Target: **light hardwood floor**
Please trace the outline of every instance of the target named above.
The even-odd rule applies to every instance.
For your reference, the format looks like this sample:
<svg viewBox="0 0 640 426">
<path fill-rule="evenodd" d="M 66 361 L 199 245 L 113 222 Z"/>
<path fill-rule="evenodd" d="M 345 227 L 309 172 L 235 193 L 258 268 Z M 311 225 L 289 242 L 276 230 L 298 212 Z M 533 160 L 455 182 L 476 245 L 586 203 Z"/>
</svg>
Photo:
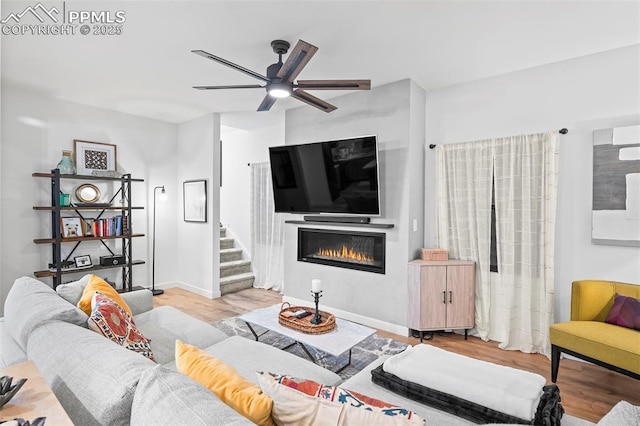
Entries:
<svg viewBox="0 0 640 426">
<path fill-rule="evenodd" d="M 621 399 L 636 405 L 640 405 L 640 381 L 625 376 L 600 367 L 569 359 L 562 359 L 557 384 L 561 391 L 562 403 L 567 413 L 596 423 Z M 169 305 L 209 323 L 282 302 L 282 296 L 277 292 L 259 289 L 247 289 L 212 300 L 179 288 L 169 288 L 163 294 L 154 298 L 155 306 Z M 550 383 L 550 362 L 544 355 L 501 350 L 496 342 L 486 342 L 471 336 L 466 342 L 463 336 L 452 334 L 436 335 L 429 344 L 467 356 L 540 374 Z M 378 334 L 413 345 L 419 343 L 419 339 L 394 334 L 378 330 Z"/>
</svg>

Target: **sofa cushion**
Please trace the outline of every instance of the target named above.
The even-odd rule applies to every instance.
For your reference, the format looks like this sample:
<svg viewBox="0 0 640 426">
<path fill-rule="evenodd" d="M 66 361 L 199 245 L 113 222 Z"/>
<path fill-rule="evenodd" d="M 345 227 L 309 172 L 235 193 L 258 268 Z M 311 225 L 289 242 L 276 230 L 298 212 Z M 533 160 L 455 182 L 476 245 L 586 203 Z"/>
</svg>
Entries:
<svg viewBox="0 0 640 426">
<path fill-rule="evenodd" d="M 36 328 L 29 337 L 27 348 L 28 355 L 42 374 L 75 425 L 125 425 L 129 423 L 133 396 L 139 379 L 143 372 L 155 366 L 153 362 L 138 353 L 127 350 L 90 330 L 60 321 L 50 321 Z"/>
<path fill-rule="evenodd" d="M 116 303 L 110 298 L 99 292 L 95 292 L 92 301 L 92 311 L 88 323 L 89 329 L 98 333 L 125 348 L 141 354 L 151 360 L 155 360 L 150 346 L 150 341 L 138 331 L 132 318 Z"/>
<path fill-rule="evenodd" d="M 140 314 L 151 310 L 154 308 L 153 295 L 151 291 L 147 289 L 141 289 L 128 292 L 120 293 L 120 295 L 127 304 L 131 310 L 134 317 Z"/>
<path fill-rule="evenodd" d="M 630 371 L 640 374 L 640 331 L 622 327 L 598 321 L 569 321 L 555 324 L 550 327 L 550 339 L 552 344 Z"/>
<path fill-rule="evenodd" d="M 178 371 L 206 387 L 225 403 L 242 415 L 258 425 L 272 426 L 271 411 L 273 401 L 255 384 L 244 379 L 230 366 L 194 346 L 185 344 L 178 340 L 176 344 L 176 364 Z"/>
<path fill-rule="evenodd" d="M 6 328 L 9 333 L 22 349 L 26 351 L 29 334 L 42 323 L 49 320 L 59 320 L 86 327 L 88 316 L 83 312 L 57 295 L 53 289 L 42 282 L 29 277 L 21 277 L 15 281 L 6 297 L 4 311 Z"/>
<path fill-rule="evenodd" d="M 141 376 L 134 395 L 131 416 L 131 426 L 163 425 L 218 426 L 253 425 L 250 421 L 237 413 L 218 398 L 209 390 L 179 372 L 158 365 L 154 368 L 146 371 Z"/>
<path fill-rule="evenodd" d="M 308 380 L 263 373 L 259 379 L 260 386 L 274 401 L 272 416 L 278 424 L 302 424 L 315 425 L 322 421 L 334 425 L 356 425 L 360 424 L 373 425 L 423 425 L 425 421 L 409 410 L 385 402 L 341 387 L 327 386 Z"/>
<path fill-rule="evenodd" d="M 239 336 L 232 336 L 223 341 L 205 349 L 206 352 L 230 365 L 241 375 L 246 379 L 258 383 L 257 371 L 270 372 L 276 372 L 296 377 L 303 377 L 323 384 L 330 385 L 339 383 L 342 379 L 337 374 L 321 367 L 308 360 L 260 342 Z"/>
<path fill-rule="evenodd" d="M 101 278 L 95 275 L 91 275 L 89 281 L 89 282 L 83 291 L 82 296 L 77 305 L 80 309 L 88 315 L 90 315 L 92 309 L 91 304 L 94 293 L 98 291 L 112 299 L 131 316 L 134 316 L 130 308 L 114 288 Z"/>
<path fill-rule="evenodd" d="M 170 306 L 162 306 L 135 316 L 134 321 L 139 331 L 146 337 L 151 340 L 151 347 L 156 361 L 160 364 L 174 363 L 175 355 L 175 341 L 179 339 L 188 344 L 203 348 L 210 346 L 228 338 L 226 334 L 205 322 L 192 317 Z"/>
<path fill-rule="evenodd" d="M 84 290 L 89 281 L 92 274 L 85 274 L 81 279 L 67 283 L 58 285 L 55 290 L 59 296 L 66 300 L 73 305 L 77 305 L 81 298 Z"/>
<path fill-rule="evenodd" d="M 606 319 L 605 322 L 616 325 L 637 330 L 640 330 L 640 299 L 625 296 L 620 294 L 616 294 L 613 306 Z"/>
</svg>

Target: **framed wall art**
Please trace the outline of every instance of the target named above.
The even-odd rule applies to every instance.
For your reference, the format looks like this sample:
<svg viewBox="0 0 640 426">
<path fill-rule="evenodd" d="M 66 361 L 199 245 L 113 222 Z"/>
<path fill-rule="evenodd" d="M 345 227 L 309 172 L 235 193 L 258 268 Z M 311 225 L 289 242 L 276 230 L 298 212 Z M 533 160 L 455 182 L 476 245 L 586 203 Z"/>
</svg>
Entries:
<svg viewBox="0 0 640 426">
<path fill-rule="evenodd" d="M 207 184 L 206 180 L 190 180 L 183 182 L 183 200 L 184 222 L 207 222 Z"/>
<path fill-rule="evenodd" d="M 640 126 L 627 126 L 623 127 L 593 130 L 593 170 L 592 203 L 592 244 L 640 247 Z"/>
<path fill-rule="evenodd" d="M 91 175 L 116 171 L 116 164 L 117 156 L 116 145 L 112 144 L 92 142 L 79 140 L 74 140 L 75 163 L 78 175 Z"/>
</svg>

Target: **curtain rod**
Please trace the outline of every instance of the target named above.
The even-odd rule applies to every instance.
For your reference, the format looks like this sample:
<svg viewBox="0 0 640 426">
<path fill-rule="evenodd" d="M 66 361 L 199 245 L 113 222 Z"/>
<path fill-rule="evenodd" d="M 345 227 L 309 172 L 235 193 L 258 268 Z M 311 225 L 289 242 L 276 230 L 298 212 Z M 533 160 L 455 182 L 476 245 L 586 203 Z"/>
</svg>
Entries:
<svg viewBox="0 0 640 426">
<path fill-rule="evenodd" d="M 559 130 L 559 133 L 564 135 L 568 133 L 568 129 L 567 128 L 563 128 Z M 430 144 L 429 147 L 431 149 L 433 149 L 438 145 L 434 144 Z"/>
</svg>

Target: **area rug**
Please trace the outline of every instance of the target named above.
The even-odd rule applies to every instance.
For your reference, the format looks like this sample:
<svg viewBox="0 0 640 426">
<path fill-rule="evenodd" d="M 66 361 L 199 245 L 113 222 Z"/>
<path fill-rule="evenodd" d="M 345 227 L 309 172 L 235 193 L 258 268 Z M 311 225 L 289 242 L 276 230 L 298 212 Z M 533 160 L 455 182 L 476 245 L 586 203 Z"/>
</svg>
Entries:
<svg viewBox="0 0 640 426">
<path fill-rule="evenodd" d="M 351 364 L 339 371 L 338 370 L 348 363 L 348 352 L 338 357 L 331 356 L 307 345 L 309 351 L 319 365 L 338 374 L 343 379 L 348 379 L 381 356 L 386 355 L 393 355 L 403 351 L 407 344 L 373 334 L 352 349 Z M 251 325 L 258 335 L 260 342 L 282 349 L 305 359 L 310 359 L 302 348 L 291 339 L 276 332 L 268 330 L 259 326 Z M 212 324 L 229 336 L 237 335 L 251 339 L 255 339 L 245 322 L 234 317 L 222 320 Z"/>
</svg>

